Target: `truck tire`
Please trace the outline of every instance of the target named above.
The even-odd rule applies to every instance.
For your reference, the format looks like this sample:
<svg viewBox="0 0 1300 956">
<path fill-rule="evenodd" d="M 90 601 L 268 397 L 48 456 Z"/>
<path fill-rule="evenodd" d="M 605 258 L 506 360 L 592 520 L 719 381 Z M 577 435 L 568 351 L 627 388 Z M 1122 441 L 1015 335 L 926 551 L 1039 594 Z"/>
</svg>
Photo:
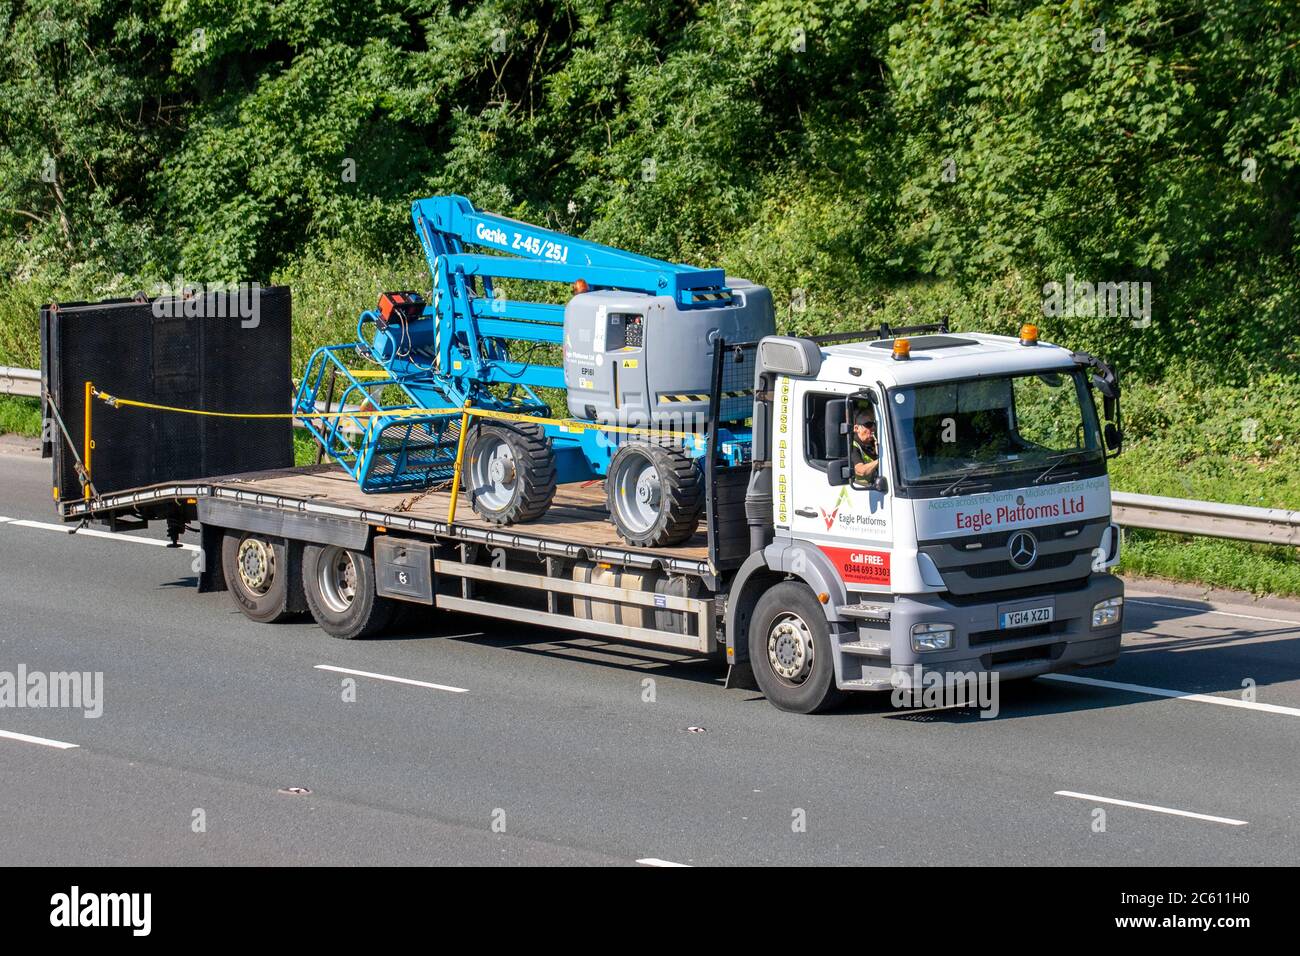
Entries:
<svg viewBox="0 0 1300 956">
<path fill-rule="evenodd" d="M 703 476 L 696 462 L 680 447 L 635 441 L 621 446 L 611 460 L 605 483 L 607 508 L 619 534 L 627 544 L 639 547 L 657 547 L 680 544 L 690 539 L 696 532 L 704 504 Z"/>
<path fill-rule="evenodd" d="M 538 425 L 498 423 L 479 427 L 471 439 L 472 443 L 466 457 L 462 479 L 475 512 L 490 523 L 506 525 L 536 520 L 547 511 L 555 494 L 557 472 L 551 442 Z"/>
<path fill-rule="evenodd" d="M 378 596 L 375 589 L 376 580 L 373 560 L 368 554 L 332 545 L 309 545 L 304 547 L 302 575 L 307 604 L 316 623 L 329 635 L 341 639 L 354 639 L 370 636 L 383 630 L 391 623 L 397 610 L 395 601 Z"/>
<path fill-rule="evenodd" d="M 770 702 L 780 710 L 803 714 L 826 711 L 843 702 L 847 694 L 836 687 L 829 631 L 823 609 L 810 589 L 799 581 L 785 581 L 768 589 L 757 602 L 749 626 L 748 643 L 751 667 L 759 687 Z"/>
<path fill-rule="evenodd" d="M 258 623 L 276 623 L 294 616 L 295 608 L 300 609 L 300 602 L 294 600 L 299 584 L 290 581 L 292 574 L 287 546 L 284 541 L 247 532 L 227 531 L 223 536 L 221 549 L 223 574 L 232 598 L 245 616 Z"/>
</svg>

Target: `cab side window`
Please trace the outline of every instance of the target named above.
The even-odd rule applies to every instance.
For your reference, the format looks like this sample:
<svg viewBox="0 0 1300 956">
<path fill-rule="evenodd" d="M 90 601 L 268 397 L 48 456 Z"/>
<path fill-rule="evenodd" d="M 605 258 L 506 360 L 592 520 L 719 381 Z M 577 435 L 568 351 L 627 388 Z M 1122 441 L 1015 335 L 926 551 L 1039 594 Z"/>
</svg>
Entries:
<svg viewBox="0 0 1300 956">
<path fill-rule="evenodd" d="M 805 459 L 810 466 L 820 471 L 826 472 L 831 461 L 844 459 L 848 453 L 847 428 L 847 401 L 843 396 L 827 393 L 810 393 L 805 397 L 804 418 L 804 445 Z"/>
</svg>

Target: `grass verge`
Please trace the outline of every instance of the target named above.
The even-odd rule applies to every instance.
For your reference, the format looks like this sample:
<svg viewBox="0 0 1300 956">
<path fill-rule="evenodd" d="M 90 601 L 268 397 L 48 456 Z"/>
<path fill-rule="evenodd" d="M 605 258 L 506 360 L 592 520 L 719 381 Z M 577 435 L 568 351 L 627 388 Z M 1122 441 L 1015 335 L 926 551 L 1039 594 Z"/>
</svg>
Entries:
<svg viewBox="0 0 1300 956">
<path fill-rule="evenodd" d="M 14 434 L 26 437 L 39 437 L 41 433 L 41 417 L 39 399 L 0 395 L 0 434 Z"/>
<path fill-rule="evenodd" d="M 1124 532 L 1120 573 L 1200 585 L 1205 587 L 1244 591 L 1257 595 L 1300 596 L 1300 552 L 1293 548 L 1202 537 L 1196 537 L 1133 529 Z"/>
</svg>

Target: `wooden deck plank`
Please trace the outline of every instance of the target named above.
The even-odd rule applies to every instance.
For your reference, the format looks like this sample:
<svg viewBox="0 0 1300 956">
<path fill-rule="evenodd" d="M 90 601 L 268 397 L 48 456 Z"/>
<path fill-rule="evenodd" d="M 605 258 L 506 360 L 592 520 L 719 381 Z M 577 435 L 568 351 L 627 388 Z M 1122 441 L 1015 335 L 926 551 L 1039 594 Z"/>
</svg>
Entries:
<svg viewBox="0 0 1300 956">
<path fill-rule="evenodd" d="M 335 465 L 304 471 L 257 473 L 222 479 L 216 484 L 245 491 L 264 492 L 298 500 L 325 500 L 347 506 L 394 515 L 405 515 L 443 522 L 448 518 L 450 491 L 364 494 L 350 476 Z M 607 517 L 603 486 L 600 482 L 560 485 L 551 507 L 540 520 L 510 527 L 515 530 L 551 540 L 588 546 L 617 548 L 654 554 L 669 553 L 676 557 L 695 560 L 707 560 L 707 540 L 702 527 L 687 544 L 661 549 L 630 548 L 624 543 Z M 485 529 L 497 527 L 486 522 L 473 512 L 468 497 L 462 492 L 457 511 L 457 525 Z"/>
</svg>

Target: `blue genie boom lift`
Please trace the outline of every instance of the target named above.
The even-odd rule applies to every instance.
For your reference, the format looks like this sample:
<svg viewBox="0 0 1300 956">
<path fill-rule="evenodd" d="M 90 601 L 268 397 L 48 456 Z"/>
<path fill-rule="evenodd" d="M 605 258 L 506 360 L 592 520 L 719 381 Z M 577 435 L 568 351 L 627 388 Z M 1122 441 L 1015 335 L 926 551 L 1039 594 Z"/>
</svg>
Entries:
<svg viewBox="0 0 1300 956">
<path fill-rule="evenodd" d="M 549 420 L 541 423 L 475 416 L 466 443 L 462 481 L 476 512 L 491 523 L 510 524 L 538 519 L 548 509 L 558 484 L 605 478 L 607 506 L 620 535 L 631 546 L 654 547 L 681 543 L 694 535 L 704 503 L 701 467 L 716 342 L 753 342 L 776 331 L 768 289 L 706 269 L 657 260 L 477 210 L 462 196 L 441 196 L 414 201 L 410 211 L 433 278 L 430 297 L 411 292 L 386 293 L 358 321 L 356 342 L 316 349 L 305 372 L 294 407 L 323 447 L 368 492 L 419 490 L 452 479 L 462 418 L 457 408 Z M 717 416 L 717 446 L 732 465 L 749 460 L 752 390 L 722 393 Z M 507 298 L 497 279 L 569 284 L 574 294 L 564 305 Z M 558 421 L 540 390 L 564 391 L 570 418 Z M 337 406 L 358 407 L 368 416 L 315 418 L 323 394 L 326 408 Z M 379 368 L 354 369 L 347 362 L 355 354 Z"/>
</svg>

